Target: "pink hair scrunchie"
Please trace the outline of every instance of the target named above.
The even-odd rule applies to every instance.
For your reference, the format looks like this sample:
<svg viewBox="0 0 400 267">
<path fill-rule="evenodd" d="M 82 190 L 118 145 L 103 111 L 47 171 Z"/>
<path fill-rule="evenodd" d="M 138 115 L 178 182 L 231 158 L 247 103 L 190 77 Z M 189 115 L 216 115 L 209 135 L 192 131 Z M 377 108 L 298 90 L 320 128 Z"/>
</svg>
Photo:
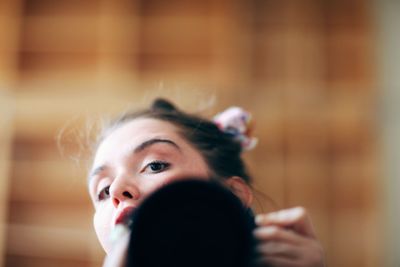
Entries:
<svg viewBox="0 0 400 267">
<path fill-rule="evenodd" d="M 239 107 L 231 107 L 213 117 L 213 121 L 221 131 L 227 134 L 232 135 L 233 139 L 240 143 L 243 151 L 247 151 L 252 149 L 256 146 L 258 142 L 257 138 L 251 137 L 251 125 L 252 117 L 250 113 Z"/>
</svg>

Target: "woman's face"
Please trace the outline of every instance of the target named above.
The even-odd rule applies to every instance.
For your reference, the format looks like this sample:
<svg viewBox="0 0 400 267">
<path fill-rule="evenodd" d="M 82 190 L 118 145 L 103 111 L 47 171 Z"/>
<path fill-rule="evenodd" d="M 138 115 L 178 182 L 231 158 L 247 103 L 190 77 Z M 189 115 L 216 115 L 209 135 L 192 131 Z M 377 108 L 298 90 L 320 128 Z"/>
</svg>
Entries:
<svg viewBox="0 0 400 267">
<path fill-rule="evenodd" d="M 105 138 L 98 148 L 89 178 L 89 192 L 95 207 L 94 226 L 101 244 L 108 254 L 111 248 L 110 231 L 119 223 L 123 223 L 126 218 L 140 203 L 144 198 L 157 189 L 171 182 L 188 177 L 203 177 L 207 179 L 209 172 L 208 166 L 198 151 L 191 146 L 186 140 L 179 135 L 176 127 L 169 123 L 159 120 L 147 118 L 139 118 L 122 125 Z"/>
</svg>

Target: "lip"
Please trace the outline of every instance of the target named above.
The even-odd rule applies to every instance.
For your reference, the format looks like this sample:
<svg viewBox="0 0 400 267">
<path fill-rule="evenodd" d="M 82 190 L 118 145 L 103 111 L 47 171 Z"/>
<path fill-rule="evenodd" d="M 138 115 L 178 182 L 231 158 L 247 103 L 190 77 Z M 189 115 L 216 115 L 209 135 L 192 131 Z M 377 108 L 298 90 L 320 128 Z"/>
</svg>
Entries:
<svg viewBox="0 0 400 267">
<path fill-rule="evenodd" d="M 130 217 L 132 213 L 133 213 L 136 208 L 137 207 L 131 206 L 130 207 L 126 207 L 121 210 L 121 212 L 117 213 L 117 214 L 114 225 L 121 224 L 123 224 L 127 226 L 129 226 L 130 222 Z"/>
</svg>

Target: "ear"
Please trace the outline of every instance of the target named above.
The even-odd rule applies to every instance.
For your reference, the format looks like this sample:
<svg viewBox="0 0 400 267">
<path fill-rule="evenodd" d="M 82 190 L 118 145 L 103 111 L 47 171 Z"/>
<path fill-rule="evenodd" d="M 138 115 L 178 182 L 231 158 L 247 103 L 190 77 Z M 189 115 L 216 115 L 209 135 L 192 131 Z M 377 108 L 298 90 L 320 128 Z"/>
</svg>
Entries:
<svg viewBox="0 0 400 267">
<path fill-rule="evenodd" d="M 251 189 L 247 183 L 241 178 L 237 176 L 233 176 L 224 181 L 225 185 L 239 198 L 246 207 L 250 207 L 252 203 L 253 199 L 253 194 Z"/>
</svg>

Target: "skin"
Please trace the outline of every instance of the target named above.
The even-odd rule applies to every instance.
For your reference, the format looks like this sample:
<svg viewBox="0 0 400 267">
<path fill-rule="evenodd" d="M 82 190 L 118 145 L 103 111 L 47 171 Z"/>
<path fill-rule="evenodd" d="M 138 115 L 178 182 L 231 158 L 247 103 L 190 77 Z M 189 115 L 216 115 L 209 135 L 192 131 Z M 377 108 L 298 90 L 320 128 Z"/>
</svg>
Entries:
<svg viewBox="0 0 400 267">
<path fill-rule="evenodd" d="M 113 243 L 110 236 L 116 224 L 116 220 L 121 211 L 129 207 L 137 207 L 144 198 L 157 189 L 171 182 L 188 177 L 198 177 L 205 180 L 211 173 L 206 163 L 199 152 L 180 135 L 177 128 L 168 122 L 146 118 L 138 118 L 119 127 L 106 137 L 99 146 L 96 152 L 92 169 L 89 178 L 89 192 L 95 208 L 94 227 L 101 244 L 108 255 L 103 266 L 123 266 L 129 232 L 120 233 Z M 255 237 L 260 241 L 257 249 L 260 255 L 256 260 L 258 266 L 287 267 L 324 267 L 322 249 L 315 237 L 310 221 L 305 210 L 301 208 L 295 208 L 257 216 L 256 221 L 257 227 L 254 233 Z M 226 178 L 224 182 L 241 200 L 246 206 L 250 206 L 253 199 L 252 192 L 249 187 L 240 177 L 235 176 Z"/>
<path fill-rule="evenodd" d="M 188 177 L 208 177 L 209 172 L 207 165 L 199 153 L 191 146 L 177 133 L 177 129 L 169 123 L 152 119 L 137 119 L 123 125 L 111 133 L 99 146 L 95 156 L 92 170 L 89 179 L 89 192 L 95 208 L 94 227 L 101 244 L 107 253 L 111 250 L 110 234 L 115 225 L 116 218 L 123 210 L 129 207 L 137 207 L 144 198 L 157 189 L 171 182 Z"/>
<path fill-rule="evenodd" d="M 256 260 L 257 266 L 286 267 L 324 267 L 324 258 L 322 246 L 318 242 L 310 219 L 305 209 L 301 207 L 296 207 L 290 209 L 282 210 L 267 214 L 261 214 L 256 217 L 256 223 L 258 226 L 254 232 L 255 237 L 260 241 L 257 250 L 261 256 Z"/>
</svg>

